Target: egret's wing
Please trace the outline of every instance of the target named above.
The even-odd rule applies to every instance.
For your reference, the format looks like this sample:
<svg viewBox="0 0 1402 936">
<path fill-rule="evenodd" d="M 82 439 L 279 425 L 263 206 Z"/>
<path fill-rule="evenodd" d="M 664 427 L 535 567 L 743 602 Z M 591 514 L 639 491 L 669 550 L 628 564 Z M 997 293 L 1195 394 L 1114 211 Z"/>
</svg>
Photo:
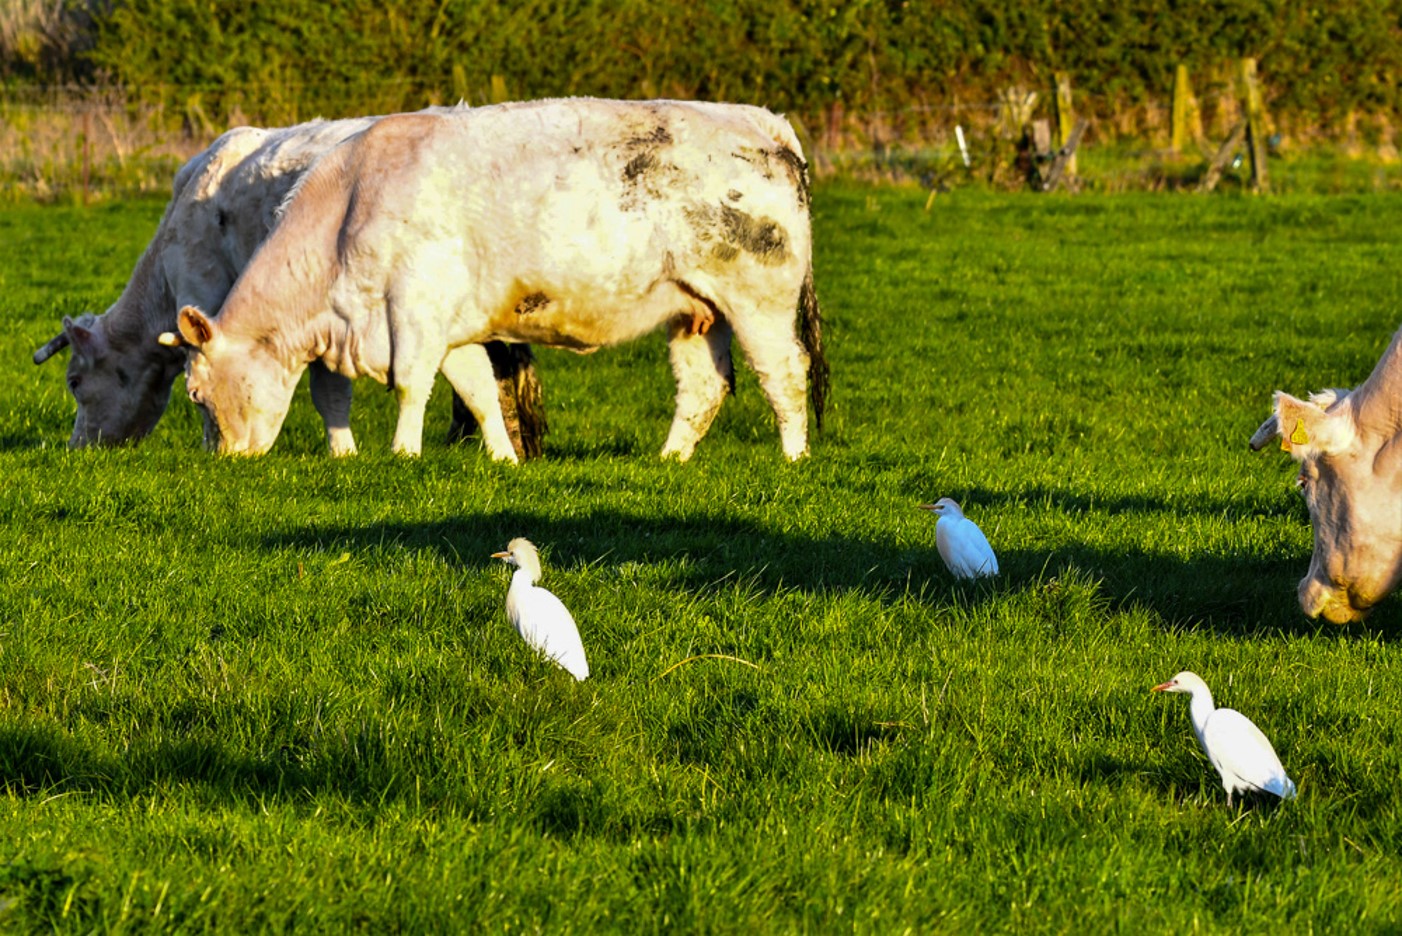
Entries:
<svg viewBox="0 0 1402 936">
<path fill-rule="evenodd" d="M 997 560 L 985 536 L 975 523 L 966 519 L 940 518 L 936 528 L 936 542 L 941 555 L 952 574 L 959 578 L 970 578 L 982 575 L 993 575 L 998 573 Z"/>
<path fill-rule="evenodd" d="M 541 587 L 532 587 L 518 594 L 514 603 L 508 599 L 509 614 L 513 604 L 516 615 L 511 619 L 526 642 L 560 665 L 579 680 L 587 679 L 589 670 L 581 638 L 574 620 L 565 605 L 552 593 Z"/>
<path fill-rule="evenodd" d="M 966 521 L 966 535 L 968 539 L 970 553 L 978 557 L 976 575 L 996 575 L 999 571 L 998 563 L 994 551 L 982 530 L 972 521 Z"/>
<path fill-rule="evenodd" d="M 1212 761 L 1222 775 L 1225 785 L 1234 777 L 1236 788 L 1270 792 L 1283 797 L 1293 795 L 1294 788 L 1270 742 L 1257 726 L 1241 713 L 1231 709 L 1217 709 L 1208 720 L 1203 735 L 1203 742 Z"/>
</svg>

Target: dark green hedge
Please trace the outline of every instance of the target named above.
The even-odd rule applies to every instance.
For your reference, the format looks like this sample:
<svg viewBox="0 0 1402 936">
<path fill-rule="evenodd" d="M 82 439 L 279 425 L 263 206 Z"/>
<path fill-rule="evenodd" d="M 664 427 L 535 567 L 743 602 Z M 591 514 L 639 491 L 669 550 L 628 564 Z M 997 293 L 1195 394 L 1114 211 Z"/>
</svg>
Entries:
<svg viewBox="0 0 1402 936">
<path fill-rule="evenodd" d="M 1068 71 L 1092 110 L 1166 99 L 1178 61 L 1199 74 L 1223 74 L 1240 55 L 1257 56 L 1273 113 L 1322 122 L 1346 112 L 1395 113 L 1402 104 L 1402 0 L 1118 0 L 924 0 L 691 0 L 521 0 L 517 2 L 442 0 L 122 0 L 103 17 L 92 61 L 139 97 L 220 115 L 236 108 L 249 118 L 272 122 L 423 106 L 425 102 L 586 94 L 615 97 L 688 96 L 760 103 L 783 110 L 817 115 L 839 101 L 849 113 L 991 99 L 1010 82 L 1046 87 L 1053 71 Z"/>
</svg>

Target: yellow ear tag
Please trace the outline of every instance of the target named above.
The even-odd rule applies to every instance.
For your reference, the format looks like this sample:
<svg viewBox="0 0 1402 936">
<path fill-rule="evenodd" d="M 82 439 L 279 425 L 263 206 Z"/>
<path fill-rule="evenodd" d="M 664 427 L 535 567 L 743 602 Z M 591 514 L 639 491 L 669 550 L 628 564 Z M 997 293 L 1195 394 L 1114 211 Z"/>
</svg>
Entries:
<svg viewBox="0 0 1402 936">
<path fill-rule="evenodd" d="M 1303 425 L 1303 420 L 1297 418 L 1296 425 L 1290 436 L 1290 443 L 1297 445 L 1303 445 L 1308 444 L 1309 438 Z"/>
</svg>

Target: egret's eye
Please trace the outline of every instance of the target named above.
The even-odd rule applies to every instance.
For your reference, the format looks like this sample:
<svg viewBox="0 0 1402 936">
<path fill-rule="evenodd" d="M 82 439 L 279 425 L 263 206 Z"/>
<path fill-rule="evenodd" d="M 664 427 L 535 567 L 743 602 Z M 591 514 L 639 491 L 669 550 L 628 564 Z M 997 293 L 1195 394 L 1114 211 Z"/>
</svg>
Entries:
<svg viewBox="0 0 1402 936">
<path fill-rule="evenodd" d="M 67 378 L 67 384 L 71 392 L 76 392 L 82 383 L 82 378 L 78 375 L 74 375 Z"/>
</svg>

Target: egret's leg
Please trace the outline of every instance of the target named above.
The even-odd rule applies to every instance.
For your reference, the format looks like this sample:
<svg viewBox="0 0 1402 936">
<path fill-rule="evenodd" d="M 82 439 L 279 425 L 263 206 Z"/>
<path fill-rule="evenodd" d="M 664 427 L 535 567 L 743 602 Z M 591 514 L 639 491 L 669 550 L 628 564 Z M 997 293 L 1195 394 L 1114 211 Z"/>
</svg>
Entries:
<svg viewBox="0 0 1402 936">
<path fill-rule="evenodd" d="M 698 442 L 708 430 L 733 383 L 733 368 L 730 351 L 731 328 L 724 319 L 718 319 L 703 333 L 691 333 L 691 319 L 685 318 L 673 324 L 669 340 L 669 353 L 677 386 L 676 405 L 673 422 L 661 457 L 675 457 L 682 462 L 690 458 Z"/>
<path fill-rule="evenodd" d="M 352 394 L 351 380 L 330 371 L 317 360 L 310 365 L 310 389 L 313 402 L 323 420 L 326 429 L 330 451 L 333 456 L 356 455 L 357 449 L 349 423 Z"/>
<path fill-rule="evenodd" d="M 478 344 L 467 344 L 450 350 L 443 360 L 440 369 L 480 425 L 484 442 L 490 457 L 496 460 L 520 463 L 503 416 L 497 381 L 486 348 Z"/>
</svg>

